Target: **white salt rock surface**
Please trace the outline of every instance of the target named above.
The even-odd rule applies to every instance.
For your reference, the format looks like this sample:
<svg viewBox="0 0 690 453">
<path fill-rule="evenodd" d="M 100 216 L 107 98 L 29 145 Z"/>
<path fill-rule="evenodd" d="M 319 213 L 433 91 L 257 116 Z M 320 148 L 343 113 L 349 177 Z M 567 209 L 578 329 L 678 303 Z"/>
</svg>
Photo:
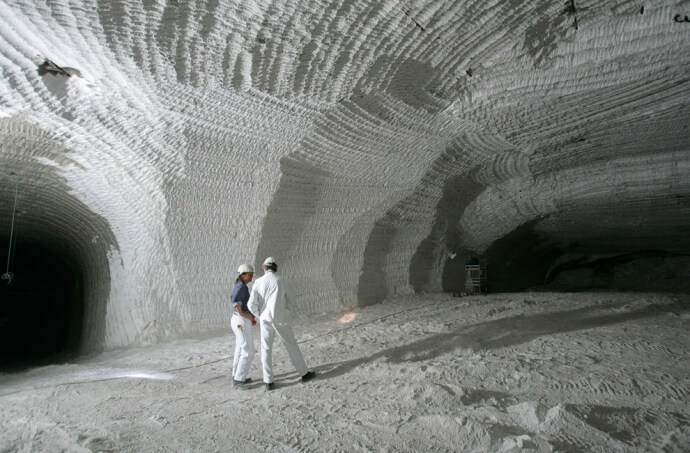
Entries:
<svg viewBox="0 0 690 453">
<path fill-rule="evenodd" d="M 279 341 L 273 356 L 278 388 L 268 393 L 261 384 L 260 361 L 256 356 L 249 375 L 255 380 L 248 391 L 233 390 L 230 375 L 235 338 L 227 331 L 211 336 L 110 352 L 81 361 L 42 367 L 21 373 L 0 375 L 0 451 L 478 451 L 483 452 L 550 451 L 685 451 L 690 441 L 689 374 L 690 336 L 686 314 L 690 304 L 689 295 L 603 293 L 521 293 L 455 298 L 445 295 L 391 299 L 381 304 L 338 315 L 320 315 L 294 325 L 306 361 L 318 377 L 302 385 Z"/>
<path fill-rule="evenodd" d="M 688 85 L 690 27 L 672 20 L 686 6 L 677 0 L 660 0 L 644 7 L 616 0 L 588 1 L 568 13 L 560 2 L 484 0 L 397 2 L 279 1 L 1 0 L 0 17 L 0 168 L 20 174 L 21 235 L 66 243 L 84 268 L 85 308 L 81 351 L 145 345 L 222 327 L 231 271 L 241 262 L 259 262 L 275 255 L 296 289 L 298 315 L 333 312 L 397 296 L 441 291 L 447 242 L 481 252 L 515 229 L 531 223 L 555 243 L 619 242 L 619 248 L 687 250 L 690 185 Z M 0 171 L 0 227 L 10 223 L 13 181 Z M 73 68 L 73 76 L 40 75 L 36 69 L 48 58 L 60 67 Z"/>
</svg>

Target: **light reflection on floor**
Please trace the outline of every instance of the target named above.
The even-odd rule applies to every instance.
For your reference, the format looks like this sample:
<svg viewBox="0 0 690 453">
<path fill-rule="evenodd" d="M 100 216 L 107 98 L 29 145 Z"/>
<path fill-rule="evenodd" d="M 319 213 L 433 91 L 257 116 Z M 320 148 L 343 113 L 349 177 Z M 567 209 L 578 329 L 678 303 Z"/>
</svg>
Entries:
<svg viewBox="0 0 690 453">
<path fill-rule="evenodd" d="M 43 371 L 36 375 L 29 376 L 19 374 L 15 376 L 11 375 L 0 375 L 0 396 L 58 386 L 121 379 L 142 379 L 162 381 L 168 381 L 176 378 L 173 374 L 166 372 L 159 372 L 137 369 L 118 369 L 106 368 L 91 370 L 79 366 L 75 370 L 60 370 L 59 367 L 51 372 L 46 368 L 36 370 Z"/>
<path fill-rule="evenodd" d="M 346 313 L 338 319 L 338 323 L 342 325 L 350 323 L 354 321 L 357 317 L 357 313 L 351 312 L 347 312 L 349 313 Z"/>
<path fill-rule="evenodd" d="M 102 377 L 106 379 L 111 378 L 134 378 L 139 379 L 162 380 L 171 380 L 175 377 L 172 374 L 163 372 L 155 372 L 139 371 L 134 370 L 130 371 L 126 371 L 117 373 L 104 374 Z"/>
</svg>

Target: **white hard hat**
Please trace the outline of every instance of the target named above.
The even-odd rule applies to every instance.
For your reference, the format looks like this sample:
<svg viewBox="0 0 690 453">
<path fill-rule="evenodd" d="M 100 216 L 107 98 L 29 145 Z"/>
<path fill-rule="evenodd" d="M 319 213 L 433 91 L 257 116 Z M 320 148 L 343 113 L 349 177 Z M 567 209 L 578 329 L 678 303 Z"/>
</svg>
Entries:
<svg viewBox="0 0 690 453">
<path fill-rule="evenodd" d="M 266 266 L 270 264 L 276 264 L 276 262 L 274 258 L 273 257 L 269 257 L 265 259 L 263 263 L 263 266 Z"/>
<path fill-rule="evenodd" d="M 254 273 L 254 267 L 250 264 L 241 264 L 237 270 L 238 274 L 249 273 Z"/>
</svg>

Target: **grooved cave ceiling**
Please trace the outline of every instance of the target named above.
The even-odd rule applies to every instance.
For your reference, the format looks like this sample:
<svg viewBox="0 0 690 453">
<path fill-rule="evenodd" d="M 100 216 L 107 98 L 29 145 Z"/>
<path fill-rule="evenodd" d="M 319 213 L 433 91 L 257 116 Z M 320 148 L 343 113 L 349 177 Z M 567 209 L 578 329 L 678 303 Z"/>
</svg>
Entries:
<svg viewBox="0 0 690 453">
<path fill-rule="evenodd" d="M 225 326 L 229 292 L 238 264 L 275 256 L 295 287 L 298 314 L 337 311 L 399 295 L 454 289 L 452 266 L 473 254 L 505 265 L 529 253 L 543 261 L 539 277 L 565 256 L 606 256 L 651 251 L 682 254 L 690 251 L 690 103 L 690 1 L 568 0 L 564 1 L 438 0 L 327 1 L 311 0 L 0 0 L 0 234 L 4 253 L 12 225 L 19 241 L 28 239 L 59 249 L 84 269 L 84 349 L 142 343 Z"/>
</svg>

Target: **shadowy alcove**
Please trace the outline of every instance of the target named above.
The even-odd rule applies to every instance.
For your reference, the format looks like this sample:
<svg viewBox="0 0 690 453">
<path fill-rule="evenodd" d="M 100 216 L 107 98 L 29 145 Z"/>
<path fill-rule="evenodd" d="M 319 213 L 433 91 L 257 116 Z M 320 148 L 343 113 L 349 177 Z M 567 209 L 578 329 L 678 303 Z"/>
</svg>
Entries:
<svg viewBox="0 0 690 453">
<path fill-rule="evenodd" d="M 14 369 L 43 364 L 70 357 L 77 353 L 80 344 L 84 311 L 83 273 L 80 264 L 63 245 L 45 238 L 19 238 L 14 243 L 10 261 L 12 278 L 3 280 L 0 286 L 0 369 Z M 5 236 L 0 241 L 4 250 L 8 249 L 9 237 Z"/>
<path fill-rule="evenodd" d="M 493 243 L 481 257 L 482 263 L 486 264 L 488 273 L 488 288 L 490 292 L 519 292 L 543 284 L 551 264 L 560 256 L 567 252 L 567 246 L 555 243 L 545 236 L 535 231 L 536 220 L 516 228 L 512 232 Z"/>
<path fill-rule="evenodd" d="M 679 250 L 672 250 L 668 248 L 642 249 L 638 240 L 621 236 L 564 243 L 546 234 L 538 232 L 535 221 L 519 227 L 509 234 L 495 242 L 482 256 L 482 261 L 488 265 L 489 292 L 518 292 L 528 290 L 566 291 L 564 292 L 602 290 L 613 291 L 656 292 L 690 292 L 690 281 L 687 277 L 690 272 L 690 254 L 683 252 L 683 243 L 678 240 Z M 659 245 L 665 245 L 660 240 Z"/>
</svg>

